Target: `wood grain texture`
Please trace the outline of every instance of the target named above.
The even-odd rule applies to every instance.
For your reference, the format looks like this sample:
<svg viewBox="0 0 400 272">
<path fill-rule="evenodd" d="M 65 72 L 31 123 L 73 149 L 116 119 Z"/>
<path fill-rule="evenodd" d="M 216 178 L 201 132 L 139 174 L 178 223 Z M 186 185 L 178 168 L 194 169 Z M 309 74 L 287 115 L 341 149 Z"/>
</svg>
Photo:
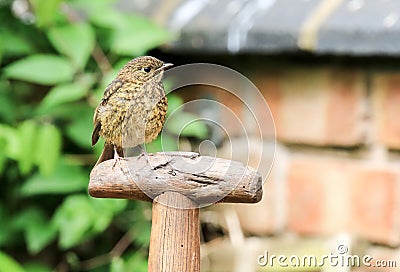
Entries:
<svg viewBox="0 0 400 272">
<path fill-rule="evenodd" d="M 164 153 L 147 154 L 149 156 L 131 157 L 118 161 L 113 168 L 115 160 L 108 160 L 94 167 L 90 175 L 89 194 L 94 197 L 105 198 L 123 198 L 150 201 L 162 193 L 169 191 L 177 192 L 186 196 L 200 206 L 218 202 L 243 203 L 255 203 L 261 200 L 262 194 L 262 181 L 261 174 L 254 169 L 246 166 L 241 163 L 224 159 L 201 156 L 197 153 L 187 152 L 168 152 Z"/>
<path fill-rule="evenodd" d="M 200 271 L 200 233 L 199 210 L 196 204 L 184 195 L 174 192 L 166 192 L 156 197 L 153 203 L 152 216 L 152 228 L 151 232 L 149 256 L 148 265 L 149 263 L 148 272 L 186 272 L 188 271 L 195 272 Z M 189 208 L 171 208 L 174 207 L 183 207 Z"/>
</svg>

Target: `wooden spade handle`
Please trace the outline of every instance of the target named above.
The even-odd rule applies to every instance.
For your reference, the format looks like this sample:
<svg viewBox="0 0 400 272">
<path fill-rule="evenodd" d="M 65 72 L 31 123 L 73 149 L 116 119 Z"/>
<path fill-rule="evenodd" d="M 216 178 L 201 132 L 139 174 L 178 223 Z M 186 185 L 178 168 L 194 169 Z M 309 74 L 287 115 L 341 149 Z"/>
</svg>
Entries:
<svg viewBox="0 0 400 272">
<path fill-rule="evenodd" d="M 149 255 L 149 263 L 148 272 L 200 272 L 200 232 L 199 209 L 195 203 L 187 197 L 179 193 L 173 192 L 166 192 L 154 198 L 152 213 L 152 224 Z"/>
<path fill-rule="evenodd" d="M 101 163 L 93 169 L 90 176 L 89 193 L 92 197 L 107 198 L 122 198 L 146 201 L 153 201 L 152 222 L 149 256 L 149 272 L 200 272 L 200 235 L 199 208 L 208 205 L 218 202 L 243 203 L 255 203 L 261 200 L 262 194 L 262 181 L 261 174 L 254 169 L 237 162 L 225 159 L 202 156 L 196 153 L 172 152 L 151 154 L 144 156 L 126 158 L 117 162 L 110 160 Z"/>
<path fill-rule="evenodd" d="M 205 206 L 217 202 L 240 203 L 255 203 L 260 201 L 262 196 L 262 181 L 261 174 L 254 169 L 237 162 L 225 159 L 202 156 L 196 153 L 185 153 L 167 152 L 162 153 L 149 154 L 147 160 L 145 156 L 139 157 L 129 157 L 116 164 L 114 160 L 105 161 L 94 167 L 90 175 L 89 194 L 94 197 L 103 198 L 121 198 L 150 201 L 162 193 L 168 191 L 175 191 L 187 196 L 201 206 Z"/>
</svg>

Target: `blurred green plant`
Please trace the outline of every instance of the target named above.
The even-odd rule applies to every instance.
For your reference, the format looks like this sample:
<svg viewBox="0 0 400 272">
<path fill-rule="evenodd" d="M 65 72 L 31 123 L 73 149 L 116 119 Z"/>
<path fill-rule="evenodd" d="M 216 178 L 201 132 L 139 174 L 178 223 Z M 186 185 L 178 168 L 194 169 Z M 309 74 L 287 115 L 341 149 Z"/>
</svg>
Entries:
<svg viewBox="0 0 400 272">
<path fill-rule="evenodd" d="M 86 192 L 90 169 L 101 152 L 102 142 L 91 148 L 92 116 L 106 86 L 127 61 L 165 43 L 172 38 L 171 34 L 147 19 L 137 15 L 124 13 L 114 8 L 115 0 L 98 0 L 94 1 L 78 0 L 29 0 L 29 10 L 18 9 L 14 6 L 28 1 L 0 1 L 0 106 L 0 174 L 1 178 L 0 203 L 0 271 L 29 271 L 40 272 L 56 270 L 65 271 L 147 271 L 147 251 L 150 232 L 149 205 L 133 201 L 90 198 Z M 206 126 L 199 124 L 186 129 L 186 136 L 204 137 Z M 184 104 L 179 97 L 171 96 L 169 112 Z M 162 145 L 170 150 L 176 149 L 176 143 L 167 137 Z M 158 139 L 148 147 L 150 152 L 160 150 L 162 142 Z M 177 129 L 169 132 L 178 133 Z"/>
</svg>

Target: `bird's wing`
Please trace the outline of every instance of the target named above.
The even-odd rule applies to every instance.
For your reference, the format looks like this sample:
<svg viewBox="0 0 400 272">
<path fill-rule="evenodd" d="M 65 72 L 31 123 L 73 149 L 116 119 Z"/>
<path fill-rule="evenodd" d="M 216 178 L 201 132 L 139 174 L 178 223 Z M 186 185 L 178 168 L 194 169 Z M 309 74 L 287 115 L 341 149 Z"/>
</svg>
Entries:
<svg viewBox="0 0 400 272">
<path fill-rule="evenodd" d="M 94 128 L 92 134 L 92 146 L 96 144 L 99 139 L 100 136 L 101 124 L 99 120 L 95 120 L 94 123 Z M 95 115 L 96 117 L 96 112 Z"/>
<path fill-rule="evenodd" d="M 119 89 L 124 85 L 124 82 L 119 79 L 115 79 L 108 85 L 104 92 L 102 100 L 100 104 L 104 105 L 105 104 L 106 104 L 109 98 Z"/>
<path fill-rule="evenodd" d="M 107 104 L 108 99 L 119 89 L 123 86 L 123 81 L 117 79 L 113 81 L 107 86 L 107 87 L 104 92 L 103 97 L 101 101 L 99 106 L 97 107 L 95 111 L 93 120 L 94 124 L 94 128 L 92 134 L 92 145 L 95 145 L 99 139 L 100 135 L 101 125 L 100 119 L 99 121 L 98 116 L 99 107 L 101 107 Z"/>
</svg>

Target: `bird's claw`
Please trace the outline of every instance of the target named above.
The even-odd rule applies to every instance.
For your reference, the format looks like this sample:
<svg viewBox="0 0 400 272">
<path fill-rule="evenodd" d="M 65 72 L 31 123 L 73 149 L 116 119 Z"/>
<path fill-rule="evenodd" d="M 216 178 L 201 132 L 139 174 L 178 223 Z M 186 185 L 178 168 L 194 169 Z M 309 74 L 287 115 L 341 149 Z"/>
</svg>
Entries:
<svg viewBox="0 0 400 272">
<path fill-rule="evenodd" d="M 120 160 L 127 161 L 127 158 L 122 157 L 118 156 L 119 157 L 114 158 L 114 163 L 112 167 L 113 171 L 114 170 L 117 163 L 118 161 L 121 169 L 122 171 L 123 169 L 120 162 L 122 161 Z"/>
</svg>

